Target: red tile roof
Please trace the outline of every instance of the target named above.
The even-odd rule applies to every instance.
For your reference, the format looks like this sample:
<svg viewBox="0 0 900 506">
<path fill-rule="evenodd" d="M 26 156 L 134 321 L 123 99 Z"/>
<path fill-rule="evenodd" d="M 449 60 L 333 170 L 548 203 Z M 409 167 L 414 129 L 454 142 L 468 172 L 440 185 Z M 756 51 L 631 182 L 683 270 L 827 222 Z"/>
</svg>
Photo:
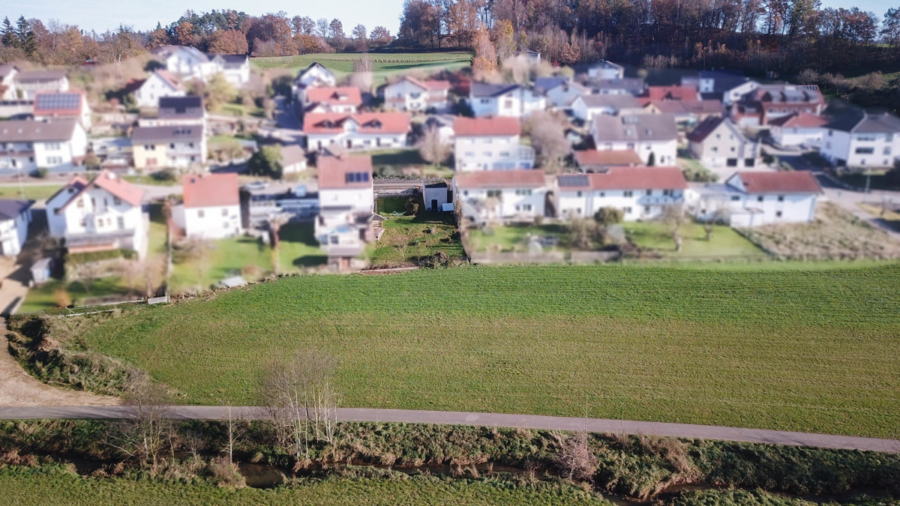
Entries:
<svg viewBox="0 0 900 506">
<path fill-rule="evenodd" d="M 775 126 L 799 128 L 816 128 L 825 126 L 829 121 L 829 119 L 824 117 L 802 112 L 794 112 L 793 114 L 780 118 L 773 119 L 769 121 L 769 124 Z"/>
<path fill-rule="evenodd" d="M 457 137 L 462 136 L 490 136 L 519 135 L 521 128 L 519 119 L 510 117 L 494 117 L 492 118 L 456 118 L 454 122 L 454 132 Z"/>
<path fill-rule="evenodd" d="M 133 206 L 140 206 L 143 199 L 144 191 L 138 187 L 121 179 L 121 178 L 112 172 L 107 170 L 103 170 L 89 183 L 80 176 L 74 177 L 61 191 L 70 187 L 76 190 L 65 204 L 58 209 L 62 209 L 66 207 L 85 191 L 90 188 L 95 186 L 105 190 L 114 196 L 127 203 Z"/>
<path fill-rule="evenodd" d="M 358 132 L 375 134 L 382 133 L 402 134 L 408 132 L 410 125 L 410 119 L 408 114 L 399 112 L 385 112 L 381 113 L 358 113 L 354 114 L 338 113 L 311 113 L 306 115 L 304 119 L 304 132 L 308 134 L 340 133 L 344 131 L 344 126 L 347 121 L 355 121 L 359 126 Z"/>
<path fill-rule="evenodd" d="M 687 183 L 680 168 L 676 167 L 643 167 L 611 167 L 608 172 L 578 175 L 564 175 L 558 177 L 560 189 L 569 191 L 586 189 L 595 190 L 650 190 L 687 189 Z M 574 184 L 581 177 L 587 178 L 587 186 Z"/>
<path fill-rule="evenodd" d="M 650 86 L 644 94 L 645 97 L 652 101 L 663 100 L 674 100 L 695 101 L 699 100 L 697 87 L 689 86 Z"/>
<path fill-rule="evenodd" d="M 362 104 L 361 94 L 359 88 L 353 87 L 321 87 L 319 88 L 311 88 L 307 91 L 306 100 L 311 103 L 315 102 L 335 105 L 346 104 L 358 106 Z"/>
<path fill-rule="evenodd" d="M 546 185 L 546 176 L 542 170 L 498 170 L 496 171 L 483 171 L 456 175 L 454 179 L 455 184 L 458 188 L 469 189 L 488 189 L 511 188 L 538 188 Z"/>
<path fill-rule="evenodd" d="M 325 189 L 364 189 L 373 187 L 372 174 L 372 160 L 370 155 L 355 156 L 343 155 L 341 156 L 319 156 L 317 160 L 318 178 L 318 186 L 320 190 Z M 365 181 L 350 181 L 347 175 L 351 173 L 364 173 L 368 176 Z"/>
<path fill-rule="evenodd" d="M 740 171 L 735 174 L 742 182 L 747 193 L 821 193 L 821 187 L 812 172 L 804 171 L 778 172 Z"/>
<path fill-rule="evenodd" d="M 574 154 L 579 166 L 583 167 L 588 166 L 627 166 L 640 165 L 642 161 L 638 154 L 632 150 L 607 150 L 603 151 L 593 150 L 587 150 L 583 151 L 575 151 Z"/>
<path fill-rule="evenodd" d="M 233 173 L 219 174 L 187 175 L 182 177 L 184 205 L 185 208 L 198 208 L 240 205 L 239 183 L 237 174 Z"/>
<path fill-rule="evenodd" d="M 446 90 L 450 89 L 451 85 L 449 81 L 443 80 L 419 80 L 412 77 L 406 76 L 405 79 L 410 82 L 422 88 L 429 91 L 439 91 Z"/>
<path fill-rule="evenodd" d="M 156 74 L 172 87 L 177 90 L 184 90 L 178 78 L 166 70 L 160 69 L 155 71 Z"/>
</svg>

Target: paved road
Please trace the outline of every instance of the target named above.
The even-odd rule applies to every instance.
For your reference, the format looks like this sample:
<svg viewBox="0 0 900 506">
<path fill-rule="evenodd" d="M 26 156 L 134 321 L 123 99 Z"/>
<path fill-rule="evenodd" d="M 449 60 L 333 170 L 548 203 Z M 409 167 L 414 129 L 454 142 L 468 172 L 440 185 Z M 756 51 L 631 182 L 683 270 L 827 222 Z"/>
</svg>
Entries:
<svg viewBox="0 0 900 506">
<path fill-rule="evenodd" d="M 381 409 L 339 408 L 337 418 L 343 421 L 366 422 L 426 423 L 556 430 L 586 430 L 593 432 L 637 434 L 800 446 L 900 453 L 900 441 L 846 436 L 670 423 L 645 422 L 524 415 L 455 412 Z M 79 406 L 75 407 L 0 407 L 0 419 L 97 418 L 120 418 L 128 414 L 128 407 L 110 406 L 101 407 Z M 222 419 L 227 417 L 227 408 L 212 406 L 174 406 L 169 408 L 172 418 L 193 419 Z M 233 416 L 248 419 L 268 418 L 264 411 L 257 407 L 234 407 Z"/>
</svg>

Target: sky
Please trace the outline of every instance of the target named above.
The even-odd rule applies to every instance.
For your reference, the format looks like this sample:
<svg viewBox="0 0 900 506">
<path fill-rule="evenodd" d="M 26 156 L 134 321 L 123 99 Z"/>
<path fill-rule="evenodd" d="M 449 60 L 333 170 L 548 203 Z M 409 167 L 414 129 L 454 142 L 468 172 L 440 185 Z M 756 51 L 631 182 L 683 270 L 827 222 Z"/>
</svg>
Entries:
<svg viewBox="0 0 900 506">
<path fill-rule="evenodd" d="M 55 19 L 65 24 L 76 25 L 83 29 L 101 32 L 116 28 L 121 24 L 129 25 L 138 30 L 154 29 L 159 21 L 165 26 L 176 20 L 188 9 L 198 12 L 232 9 L 254 15 L 284 11 L 291 17 L 295 15 L 309 16 L 315 20 L 321 18 L 340 18 L 345 32 L 349 34 L 354 26 L 362 23 L 370 33 L 375 26 L 386 26 L 392 35 L 396 35 L 404 0 L 315 0 L 297 1 L 275 0 L 148 0 L 141 1 L 129 0 L 0 0 L 0 16 L 7 16 L 13 21 L 23 14 L 27 19 L 36 18 L 46 23 L 49 19 Z"/>
<path fill-rule="evenodd" d="M 101 32 L 116 28 L 121 24 L 129 25 L 138 30 L 154 29 L 158 21 L 165 26 L 177 19 L 189 8 L 197 12 L 214 10 L 233 9 L 255 15 L 284 10 L 290 17 L 297 15 L 331 19 L 339 18 L 342 22 L 345 32 L 349 33 L 355 25 L 362 23 L 370 32 L 376 26 L 385 26 L 396 36 L 404 0 L 308 0 L 304 2 L 280 0 L 256 0 L 250 1 L 226 0 L 151 0 L 147 1 L 121 0 L 32 0 L 28 2 L 20 0 L 0 0 L 0 14 L 13 20 L 23 15 L 27 18 L 38 18 L 46 23 L 50 19 L 56 19 L 65 24 L 72 24 L 84 29 Z M 858 7 L 875 13 L 880 19 L 890 7 L 900 7 L 900 0 L 868 0 L 861 2 L 850 0 L 822 0 L 823 7 Z"/>
</svg>

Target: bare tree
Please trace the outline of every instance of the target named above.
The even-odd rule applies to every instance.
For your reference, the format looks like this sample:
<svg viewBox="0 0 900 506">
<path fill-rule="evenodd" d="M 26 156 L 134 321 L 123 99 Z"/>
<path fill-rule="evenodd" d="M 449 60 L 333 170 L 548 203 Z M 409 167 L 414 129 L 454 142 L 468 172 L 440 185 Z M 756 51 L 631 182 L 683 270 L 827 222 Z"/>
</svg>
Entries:
<svg viewBox="0 0 900 506">
<path fill-rule="evenodd" d="M 684 211 L 681 205 L 674 204 L 666 206 L 662 216 L 663 221 L 665 222 L 669 229 L 669 231 L 675 244 L 675 251 L 680 252 L 682 248 L 682 239 L 681 230 L 686 220 Z"/>
<path fill-rule="evenodd" d="M 584 430 L 576 432 L 566 439 L 560 442 L 560 450 L 556 460 L 557 466 L 565 477 L 573 480 L 592 481 L 597 468 L 598 460 L 591 448 L 588 433 Z"/>
<path fill-rule="evenodd" d="M 706 220 L 703 222 L 702 226 L 705 233 L 705 237 L 706 241 L 711 241 L 715 228 L 724 218 L 723 212 L 718 202 L 711 202 L 707 204 L 707 213 Z"/>
<path fill-rule="evenodd" d="M 159 468 L 161 453 L 168 447 L 172 449 L 172 439 L 174 433 L 168 408 L 170 399 L 165 387 L 152 383 L 146 375 L 133 371 L 129 371 L 129 379 L 126 385 L 124 398 L 127 409 L 125 418 L 118 423 L 116 429 L 110 437 L 109 444 L 126 456 L 137 460 L 143 466 L 148 467 L 153 475 Z"/>
<path fill-rule="evenodd" d="M 234 449 L 236 444 L 244 435 L 248 429 L 246 422 L 242 417 L 235 417 L 230 403 L 226 403 L 227 417 L 225 420 L 227 435 L 227 439 L 226 446 L 224 450 L 228 457 L 229 462 L 234 463 Z"/>
<path fill-rule="evenodd" d="M 84 287 L 87 293 L 91 293 L 91 288 L 92 290 L 94 280 L 100 275 L 100 265 L 96 262 L 88 261 L 75 266 L 75 271 L 77 279 L 79 280 Z"/>
<path fill-rule="evenodd" d="M 418 144 L 419 152 L 422 158 L 436 167 L 440 167 L 444 161 L 448 158 L 451 150 L 449 144 L 445 143 L 441 137 L 438 128 L 432 127 L 426 127 L 424 134 Z"/>
<path fill-rule="evenodd" d="M 562 159 L 571 152 L 571 145 L 565 136 L 565 125 L 569 122 L 550 112 L 536 111 L 529 118 L 526 124 L 526 131 L 531 137 L 532 143 L 541 166 L 547 168 L 557 168 L 561 165 Z"/>
<path fill-rule="evenodd" d="M 261 385 L 261 404 L 274 422 L 279 440 L 286 450 L 290 451 L 297 460 L 309 458 L 310 443 L 318 441 L 333 442 L 336 428 L 336 413 L 339 396 L 335 387 L 333 377 L 337 362 L 328 354 L 314 350 L 300 350 L 291 359 L 274 361 L 263 377 Z"/>
<path fill-rule="evenodd" d="M 124 282 L 129 289 L 129 296 L 137 291 L 138 284 L 144 274 L 145 268 L 140 262 L 131 260 L 122 259 L 116 267 Z"/>
</svg>

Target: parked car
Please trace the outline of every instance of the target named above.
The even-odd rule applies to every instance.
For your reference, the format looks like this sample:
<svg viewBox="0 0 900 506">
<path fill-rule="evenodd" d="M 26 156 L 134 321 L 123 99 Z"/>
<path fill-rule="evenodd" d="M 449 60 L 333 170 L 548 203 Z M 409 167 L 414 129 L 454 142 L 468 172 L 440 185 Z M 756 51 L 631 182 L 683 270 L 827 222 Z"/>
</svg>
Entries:
<svg viewBox="0 0 900 506">
<path fill-rule="evenodd" d="M 263 181 L 256 181 L 243 185 L 242 189 L 252 192 L 255 191 L 260 191 L 264 190 L 268 187 L 268 183 Z"/>
</svg>

